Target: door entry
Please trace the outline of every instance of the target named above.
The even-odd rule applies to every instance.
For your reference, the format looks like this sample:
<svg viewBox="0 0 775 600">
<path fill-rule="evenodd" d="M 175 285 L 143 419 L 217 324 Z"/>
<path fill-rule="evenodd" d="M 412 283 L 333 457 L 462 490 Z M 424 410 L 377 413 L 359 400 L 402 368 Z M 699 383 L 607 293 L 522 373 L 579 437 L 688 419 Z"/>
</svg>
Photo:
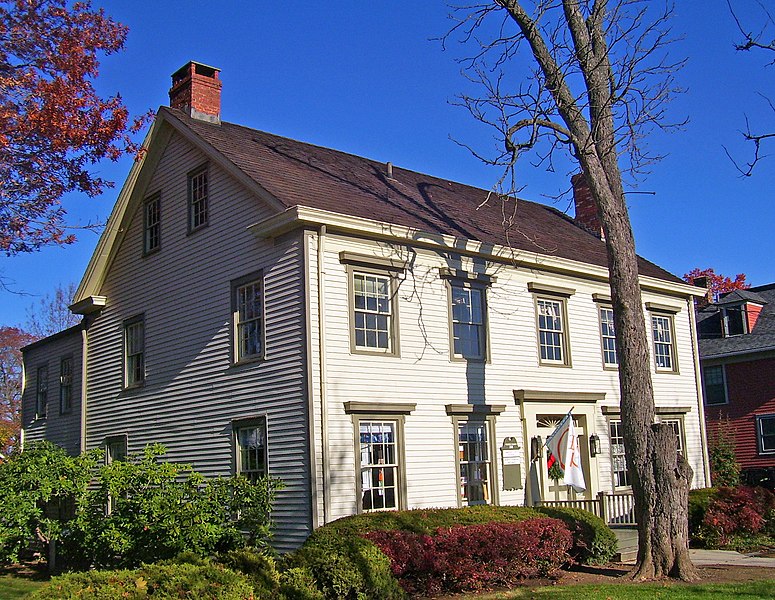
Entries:
<svg viewBox="0 0 775 600">
<path fill-rule="evenodd" d="M 556 467 L 551 470 L 548 465 L 549 459 L 549 451 L 545 446 L 540 456 L 536 461 L 535 465 L 541 499 L 545 501 L 554 501 L 592 498 L 592 489 L 590 473 L 590 462 L 587 424 L 585 415 L 573 413 L 575 431 L 578 439 L 578 446 L 581 456 L 581 464 L 587 489 L 583 492 L 577 492 L 563 482 L 560 469 Z M 544 442 L 555 430 L 567 413 L 543 413 L 535 416 L 535 435 L 540 436 Z M 553 479 L 553 475 L 559 475 L 559 479 Z"/>
</svg>

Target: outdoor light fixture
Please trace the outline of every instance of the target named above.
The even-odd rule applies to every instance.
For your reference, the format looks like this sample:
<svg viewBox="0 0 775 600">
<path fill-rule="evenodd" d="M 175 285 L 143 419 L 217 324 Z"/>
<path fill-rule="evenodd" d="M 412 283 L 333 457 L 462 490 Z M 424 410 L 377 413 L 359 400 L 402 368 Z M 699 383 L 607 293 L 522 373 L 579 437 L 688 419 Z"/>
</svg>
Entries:
<svg viewBox="0 0 775 600">
<path fill-rule="evenodd" d="M 595 434 L 591 434 L 589 438 L 589 442 L 590 456 L 595 457 L 601 453 L 600 437 Z"/>
<path fill-rule="evenodd" d="M 531 438 L 531 460 L 535 461 L 542 456 L 543 448 L 543 441 L 541 436 L 535 436 Z"/>
</svg>

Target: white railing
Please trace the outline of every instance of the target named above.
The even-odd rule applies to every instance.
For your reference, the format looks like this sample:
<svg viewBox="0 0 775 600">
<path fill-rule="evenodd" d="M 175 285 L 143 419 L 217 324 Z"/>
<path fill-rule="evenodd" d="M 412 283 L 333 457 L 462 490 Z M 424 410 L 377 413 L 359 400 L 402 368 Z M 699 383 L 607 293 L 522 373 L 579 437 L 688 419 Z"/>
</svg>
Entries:
<svg viewBox="0 0 775 600">
<path fill-rule="evenodd" d="M 630 493 L 614 493 L 600 492 L 595 499 L 573 499 L 552 501 L 548 500 L 540 502 L 540 506 L 584 509 L 596 515 L 611 525 L 627 525 L 632 526 L 636 525 L 634 506 L 634 496 Z"/>
</svg>

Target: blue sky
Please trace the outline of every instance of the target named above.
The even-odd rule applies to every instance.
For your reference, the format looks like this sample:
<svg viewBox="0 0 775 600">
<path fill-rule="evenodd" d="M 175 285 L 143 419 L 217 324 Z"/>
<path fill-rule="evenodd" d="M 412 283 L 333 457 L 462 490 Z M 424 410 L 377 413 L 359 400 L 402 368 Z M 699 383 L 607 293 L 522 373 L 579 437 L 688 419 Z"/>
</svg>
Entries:
<svg viewBox="0 0 775 600">
<path fill-rule="evenodd" d="M 485 166 L 451 139 L 460 140 L 484 152 L 496 147 L 492 133 L 451 102 L 466 85 L 455 59 L 464 51 L 454 46 L 445 52 L 435 40 L 450 27 L 447 4 L 435 1 L 292 3 L 233 0 L 221 3 L 197 0 L 95 2 L 131 29 L 124 52 L 104 59 L 97 90 L 106 95 L 119 92 L 135 115 L 167 104 L 171 73 L 191 59 L 221 68 L 223 84 L 222 119 L 489 189 L 501 173 Z M 668 156 L 652 168 L 636 189 L 655 193 L 628 196 L 638 253 L 679 276 L 694 267 L 712 267 L 728 276 L 743 271 L 754 286 L 775 281 L 773 223 L 775 219 L 775 158 L 762 162 L 752 178 L 741 178 L 722 149 L 744 158 L 748 150 L 739 138 L 745 115 L 775 132 L 775 116 L 756 92 L 775 94 L 775 67 L 765 68 L 767 56 L 735 53 L 736 31 L 724 1 L 681 0 L 672 26 L 683 38 L 670 50 L 676 58 L 688 57 L 688 62 L 677 78 L 686 91 L 669 108 L 675 119 L 691 119 L 682 132 L 652 135 L 649 147 Z M 75 245 L 0 260 L 0 274 L 17 294 L 0 291 L 0 324 L 23 324 L 27 306 L 59 284 L 79 281 L 99 237 L 95 233 L 81 232 Z M 72 223 L 105 222 L 132 161 L 127 160 L 98 166 L 98 170 L 117 185 L 97 199 L 75 196 L 64 200 Z M 541 201 L 568 187 L 567 172 L 550 173 L 527 167 L 520 170 L 526 199 Z M 757 14 L 754 0 L 737 0 L 742 17 Z"/>
</svg>

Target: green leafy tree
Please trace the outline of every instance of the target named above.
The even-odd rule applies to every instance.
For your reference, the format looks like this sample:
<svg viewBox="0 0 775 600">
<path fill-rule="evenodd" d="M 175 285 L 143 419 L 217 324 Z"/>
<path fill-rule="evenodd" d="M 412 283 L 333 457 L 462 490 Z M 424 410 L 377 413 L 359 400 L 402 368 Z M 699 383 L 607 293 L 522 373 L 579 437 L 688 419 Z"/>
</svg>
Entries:
<svg viewBox="0 0 775 600">
<path fill-rule="evenodd" d="M 21 424 L 22 364 L 21 347 L 34 342 L 36 337 L 18 328 L 4 326 L 0 328 L 0 463 L 19 447 Z"/>
<path fill-rule="evenodd" d="M 711 478 L 714 486 L 721 486 L 734 487 L 740 484 L 740 465 L 737 461 L 735 450 L 735 444 L 734 429 L 728 418 L 724 422 L 708 435 L 708 449 L 711 471 Z"/>
</svg>

